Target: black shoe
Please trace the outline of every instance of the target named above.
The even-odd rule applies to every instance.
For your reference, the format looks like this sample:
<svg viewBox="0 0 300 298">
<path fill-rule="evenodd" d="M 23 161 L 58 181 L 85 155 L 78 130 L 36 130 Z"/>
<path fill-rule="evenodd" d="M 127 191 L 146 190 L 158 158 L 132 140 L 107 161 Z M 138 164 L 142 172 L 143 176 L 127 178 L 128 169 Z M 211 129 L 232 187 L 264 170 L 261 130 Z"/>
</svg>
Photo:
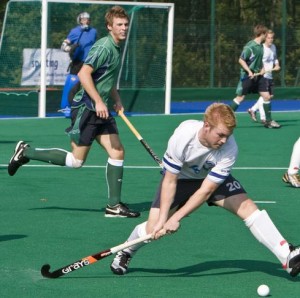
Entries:
<svg viewBox="0 0 300 298">
<path fill-rule="evenodd" d="M 19 168 L 20 167 L 25 164 L 29 162 L 29 159 L 23 156 L 23 153 L 26 148 L 30 146 L 29 145 L 22 141 L 19 141 L 15 148 L 14 154 L 13 155 L 8 165 L 8 174 L 11 176 L 15 175 L 15 174 Z"/>
<path fill-rule="evenodd" d="M 140 216 L 140 213 L 131 210 L 124 204 L 120 202 L 120 203 L 112 207 L 108 205 L 107 204 L 105 215 L 105 217 L 120 217 L 135 218 Z"/>
<path fill-rule="evenodd" d="M 300 248 L 298 247 L 294 247 L 294 246 L 290 244 L 290 253 L 287 259 L 287 267 L 286 269 L 289 274 L 293 277 L 297 276 L 300 272 Z"/>
<path fill-rule="evenodd" d="M 131 259 L 131 257 L 129 253 L 123 251 L 119 251 L 121 252 L 118 252 L 110 266 L 112 272 L 117 275 L 123 275 L 127 273 L 129 263 Z"/>
</svg>

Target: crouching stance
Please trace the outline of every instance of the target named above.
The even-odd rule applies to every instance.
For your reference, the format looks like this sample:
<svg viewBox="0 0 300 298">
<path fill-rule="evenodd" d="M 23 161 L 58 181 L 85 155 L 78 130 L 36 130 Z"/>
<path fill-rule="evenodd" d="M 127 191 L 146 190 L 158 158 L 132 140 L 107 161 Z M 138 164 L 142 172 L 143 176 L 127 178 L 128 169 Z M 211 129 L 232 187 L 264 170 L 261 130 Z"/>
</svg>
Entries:
<svg viewBox="0 0 300 298">
<path fill-rule="evenodd" d="M 232 133 L 236 125 L 234 113 L 229 106 L 216 102 L 208 107 L 204 116 L 204 121 L 189 120 L 181 123 L 169 140 L 167 148 L 163 159 L 165 172 L 150 210 L 148 221 L 136 226 L 127 240 L 129 241 L 150 233 L 153 239 L 157 239 L 167 234 L 176 232 L 179 228 L 181 219 L 187 216 L 204 203 L 221 207 L 240 217 L 257 240 L 263 244 L 276 256 L 288 273 L 295 277 L 300 271 L 300 249 L 290 245 L 280 233 L 265 210 L 259 210 L 253 201 L 249 198 L 241 184 L 230 173 L 237 157 L 238 149 Z M 111 270 L 116 274 L 122 275 L 127 272 L 129 262 L 138 249 L 146 243 L 142 243 L 131 247 L 120 252 L 116 255 L 111 265 Z"/>
</svg>

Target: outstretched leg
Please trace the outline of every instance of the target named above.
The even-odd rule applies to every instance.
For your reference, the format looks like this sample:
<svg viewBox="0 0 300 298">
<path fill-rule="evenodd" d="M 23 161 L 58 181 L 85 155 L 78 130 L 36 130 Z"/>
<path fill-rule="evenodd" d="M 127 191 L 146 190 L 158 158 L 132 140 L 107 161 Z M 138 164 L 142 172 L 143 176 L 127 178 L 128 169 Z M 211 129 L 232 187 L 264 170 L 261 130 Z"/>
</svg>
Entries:
<svg viewBox="0 0 300 298">
<path fill-rule="evenodd" d="M 255 238 L 266 247 L 275 255 L 282 265 L 292 276 L 296 276 L 300 271 L 300 249 L 290 245 L 281 234 L 276 227 L 265 210 L 260 211 L 251 199 L 247 198 L 246 195 L 237 195 L 235 196 L 229 197 L 224 200 L 216 202 L 219 205 L 239 216 L 245 223 Z"/>
</svg>

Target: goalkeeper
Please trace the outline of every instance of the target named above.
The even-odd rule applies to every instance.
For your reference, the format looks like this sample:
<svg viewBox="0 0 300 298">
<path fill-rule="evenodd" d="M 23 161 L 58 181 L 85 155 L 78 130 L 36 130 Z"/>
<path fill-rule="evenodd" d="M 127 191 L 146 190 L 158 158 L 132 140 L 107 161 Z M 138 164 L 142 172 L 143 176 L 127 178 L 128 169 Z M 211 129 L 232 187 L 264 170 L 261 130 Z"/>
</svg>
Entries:
<svg viewBox="0 0 300 298">
<path fill-rule="evenodd" d="M 80 84 L 79 79 L 77 75 L 81 68 L 85 59 L 87 56 L 90 49 L 97 39 L 97 33 L 96 29 L 90 26 L 91 21 L 90 14 L 86 12 L 81 12 L 77 17 L 77 21 L 78 25 L 70 31 L 67 37 L 63 42 L 61 46 L 61 50 L 70 54 L 70 63 L 68 71 L 70 72 L 66 79 L 63 92 L 61 104 L 61 109 L 65 109 L 71 105 L 72 100 L 74 96 L 80 88 Z"/>
</svg>

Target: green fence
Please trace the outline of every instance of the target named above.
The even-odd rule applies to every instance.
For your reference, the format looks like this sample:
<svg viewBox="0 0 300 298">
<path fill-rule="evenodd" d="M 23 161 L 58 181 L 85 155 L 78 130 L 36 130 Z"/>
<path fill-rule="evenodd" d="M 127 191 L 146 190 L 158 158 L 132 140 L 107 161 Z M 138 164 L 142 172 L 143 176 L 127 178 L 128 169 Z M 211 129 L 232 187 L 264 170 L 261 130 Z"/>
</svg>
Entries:
<svg viewBox="0 0 300 298">
<path fill-rule="evenodd" d="M 277 47 L 277 52 L 282 70 L 274 74 L 275 88 L 275 99 L 283 99 L 298 98 L 298 90 L 300 83 L 300 5 L 299 1 L 265 1 L 263 6 L 255 1 L 203 0 L 199 6 L 199 0 L 190 0 L 184 1 L 174 0 L 175 10 L 174 38 L 172 72 L 172 94 L 171 101 L 184 101 L 233 99 L 239 78 L 239 68 L 238 59 L 243 47 L 252 37 L 252 28 L 258 23 L 263 23 L 275 32 L 275 38 L 274 43 Z M 165 73 L 165 45 L 161 42 L 166 40 L 166 13 L 160 13 L 156 11 L 147 14 L 149 22 L 145 22 L 146 15 L 139 15 L 140 23 L 133 29 L 138 31 L 136 36 L 140 39 L 134 41 L 129 49 L 130 55 L 124 60 L 125 66 L 120 89 L 126 109 L 133 112 L 160 113 L 164 111 Z M 33 93 L 29 95 L 11 95 L 15 91 L 8 91 L 8 88 L 17 88 L 21 94 L 26 93 L 20 90 L 20 74 L 22 63 L 21 53 L 23 48 L 28 47 L 28 41 L 31 47 L 38 47 L 40 43 L 40 12 L 38 6 L 40 1 L 32 1 L 26 4 L 24 9 L 12 8 L 8 14 L 6 26 L 9 34 L 3 34 L 0 56 L 1 69 L 0 74 L 0 115 L 9 115 L 14 111 L 37 115 L 38 93 L 33 91 L 39 87 L 32 88 Z M 50 8 L 49 15 L 50 21 L 48 46 L 55 48 L 59 48 L 61 42 L 65 37 L 69 29 L 74 25 L 76 13 L 81 10 L 85 10 L 86 6 L 73 3 L 68 9 L 63 10 L 57 6 Z M 47 113 L 55 113 L 59 107 L 62 86 L 56 86 L 57 91 L 47 91 Z M 104 9 L 90 7 L 92 17 L 92 23 L 102 34 L 105 30 L 103 24 L 103 17 Z M 136 60 L 131 60 L 132 55 L 138 55 Z M 20 111 L 15 105 L 25 106 Z M 150 37 L 147 32 L 155 32 Z M 138 49 L 142 49 L 138 54 L 134 52 Z M 32 113 L 33 105 L 37 109 Z M 18 66 L 12 68 L 13 63 Z"/>
</svg>

